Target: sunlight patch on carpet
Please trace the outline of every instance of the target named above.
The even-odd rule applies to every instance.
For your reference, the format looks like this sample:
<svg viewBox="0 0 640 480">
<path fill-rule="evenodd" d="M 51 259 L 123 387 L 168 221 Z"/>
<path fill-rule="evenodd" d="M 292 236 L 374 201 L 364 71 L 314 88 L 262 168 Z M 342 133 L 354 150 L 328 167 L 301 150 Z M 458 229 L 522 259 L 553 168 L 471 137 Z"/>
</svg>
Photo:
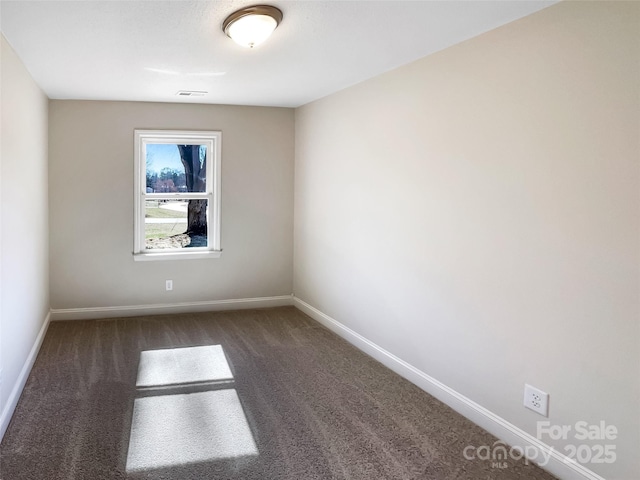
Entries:
<svg viewBox="0 0 640 480">
<path fill-rule="evenodd" d="M 141 351 L 136 387 L 140 388 L 147 387 L 157 387 L 186 384 L 193 384 L 207 382 L 221 382 L 233 380 L 233 376 L 221 345 L 212 345 L 208 346 L 189 347 L 155 350 Z"/>
<path fill-rule="evenodd" d="M 131 433 L 126 468 L 128 472 L 161 468 L 215 460 L 258 455 L 258 450 L 236 391 L 231 389 L 187 394 L 148 397 L 135 400 Z"/>
<path fill-rule="evenodd" d="M 127 472 L 159 469 L 218 460 L 259 455 L 258 449 L 237 392 L 234 388 L 234 377 L 221 345 L 210 345 L 145 351 L 141 352 L 136 385 L 141 396 L 135 398 L 126 467 Z"/>
</svg>

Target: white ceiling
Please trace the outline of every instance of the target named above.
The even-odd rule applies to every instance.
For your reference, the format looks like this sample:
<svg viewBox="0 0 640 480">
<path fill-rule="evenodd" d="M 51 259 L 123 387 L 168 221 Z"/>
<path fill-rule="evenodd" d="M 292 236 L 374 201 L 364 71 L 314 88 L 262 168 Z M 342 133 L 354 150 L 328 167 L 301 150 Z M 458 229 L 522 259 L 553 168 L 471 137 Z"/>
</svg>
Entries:
<svg viewBox="0 0 640 480">
<path fill-rule="evenodd" d="M 551 5 L 556 1 L 415 1 L 235 0 L 200 1 L 184 0 L 163 1 L 149 0 L 18 1 L 0 0 L 0 23 L 2 31 L 38 84 L 50 98 L 208 103 L 296 107 L 445 48 Z M 284 13 L 283 22 L 266 43 L 252 50 L 242 48 L 225 36 L 221 29 L 222 22 L 232 11 L 256 3 L 267 3 L 279 7 Z M 177 90 L 203 90 L 209 92 L 205 97 L 176 97 Z"/>
</svg>

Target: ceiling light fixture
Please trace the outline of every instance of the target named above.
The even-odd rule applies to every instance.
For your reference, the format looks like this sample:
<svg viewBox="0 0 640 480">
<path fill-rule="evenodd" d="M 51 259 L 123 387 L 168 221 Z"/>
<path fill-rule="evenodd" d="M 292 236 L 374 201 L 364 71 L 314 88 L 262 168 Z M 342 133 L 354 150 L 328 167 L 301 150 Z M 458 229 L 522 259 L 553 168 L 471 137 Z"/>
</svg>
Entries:
<svg viewBox="0 0 640 480">
<path fill-rule="evenodd" d="M 204 96 L 209 92 L 203 91 L 197 91 L 181 90 L 176 93 L 177 96 Z"/>
<path fill-rule="evenodd" d="M 247 7 L 237 11 L 228 16 L 223 23 L 222 28 L 226 35 L 242 46 L 252 48 L 264 42 L 273 32 L 282 20 L 283 16 L 282 11 L 275 7 L 266 5 L 258 5 Z"/>
</svg>

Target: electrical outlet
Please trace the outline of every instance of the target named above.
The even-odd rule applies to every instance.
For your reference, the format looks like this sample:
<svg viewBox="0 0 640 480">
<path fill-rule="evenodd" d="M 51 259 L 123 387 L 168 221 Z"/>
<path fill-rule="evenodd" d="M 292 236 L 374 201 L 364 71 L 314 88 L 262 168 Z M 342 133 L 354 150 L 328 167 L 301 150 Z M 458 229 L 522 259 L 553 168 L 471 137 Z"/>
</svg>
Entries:
<svg viewBox="0 0 640 480">
<path fill-rule="evenodd" d="M 173 283 L 172 280 L 166 280 L 166 291 L 172 291 L 173 287 Z"/>
<path fill-rule="evenodd" d="M 524 395 L 524 406 L 543 416 L 548 417 L 548 407 L 549 397 L 548 393 L 542 391 L 532 386 L 525 384 Z"/>
</svg>

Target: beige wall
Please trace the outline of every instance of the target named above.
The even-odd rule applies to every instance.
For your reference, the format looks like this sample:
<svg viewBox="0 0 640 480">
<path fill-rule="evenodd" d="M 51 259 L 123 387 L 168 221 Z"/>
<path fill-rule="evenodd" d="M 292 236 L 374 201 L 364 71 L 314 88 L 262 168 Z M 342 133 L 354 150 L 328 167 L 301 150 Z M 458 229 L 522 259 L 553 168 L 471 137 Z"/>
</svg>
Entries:
<svg viewBox="0 0 640 480">
<path fill-rule="evenodd" d="M 140 305 L 205 301 L 287 295 L 292 292 L 292 251 L 294 116 L 292 109 L 273 108 L 121 102 L 51 101 L 49 118 L 50 138 L 50 206 L 51 302 L 54 309 Z M 220 259 L 137 262 L 133 261 L 133 136 L 136 128 L 153 129 L 222 130 L 222 164 L 221 241 L 223 252 Z M 173 279 L 173 292 L 165 292 L 165 279 Z"/>
<path fill-rule="evenodd" d="M 535 436 L 539 416 L 521 406 L 525 381 L 551 394 L 549 422 L 560 425 L 604 421 L 619 428 L 616 463 L 586 465 L 609 479 L 636 479 L 640 470 L 640 324 L 639 291 L 640 239 L 639 118 L 640 4 L 631 2 L 565 2 L 296 110 L 294 293 L 298 297 L 431 376 Z M 542 439 L 562 450 L 566 443 Z"/>
<path fill-rule="evenodd" d="M 48 100 L 35 83 L 4 37 L 0 35 L 0 53 L 1 75 L 0 83 L 1 107 L 0 190 L 1 194 L 0 235 L 1 306 L 0 311 L 0 366 L 2 373 L 0 392 L 0 439 L 7 425 L 20 392 L 21 374 L 49 311 L 48 261 L 47 166 L 47 116 Z"/>
</svg>

